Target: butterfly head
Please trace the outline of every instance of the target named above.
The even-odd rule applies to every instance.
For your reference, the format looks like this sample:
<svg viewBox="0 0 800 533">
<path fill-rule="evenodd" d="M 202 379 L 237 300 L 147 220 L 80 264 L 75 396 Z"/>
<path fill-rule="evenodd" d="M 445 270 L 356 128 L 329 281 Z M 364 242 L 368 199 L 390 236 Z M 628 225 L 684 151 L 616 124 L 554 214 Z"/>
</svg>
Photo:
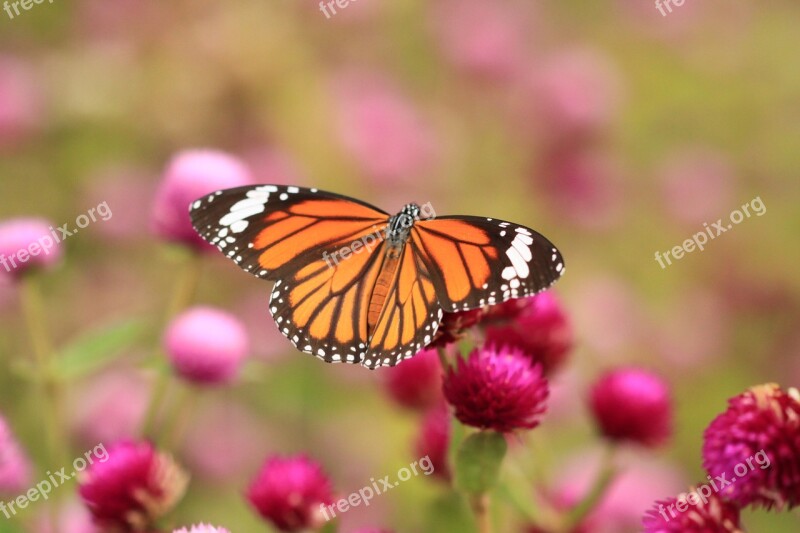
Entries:
<svg viewBox="0 0 800 533">
<path fill-rule="evenodd" d="M 398 244 L 407 240 L 411 228 L 415 222 L 420 216 L 420 208 L 417 204 L 411 203 L 404 206 L 401 211 L 390 219 L 387 235 L 390 242 Z"/>
</svg>

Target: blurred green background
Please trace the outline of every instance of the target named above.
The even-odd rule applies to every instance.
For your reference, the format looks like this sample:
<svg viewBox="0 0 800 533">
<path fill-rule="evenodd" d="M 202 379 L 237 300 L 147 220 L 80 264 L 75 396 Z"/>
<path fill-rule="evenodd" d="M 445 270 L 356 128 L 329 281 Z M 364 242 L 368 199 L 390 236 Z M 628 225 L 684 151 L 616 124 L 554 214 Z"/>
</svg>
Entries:
<svg viewBox="0 0 800 533">
<path fill-rule="evenodd" d="M 263 183 L 296 183 L 355 196 L 393 213 L 407 201 L 432 202 L 438 214 L 473 214 L 503 218 L 535 227 L 560 247 L 569 268 L 556 289 L 575 324 L 576 350 L 555 383 L 556 393 L 545 425 L 530 435 L 531 459 L 551 486 L 563 486 L 586 472 L 597 445 L 584 405 L 586 388 L 603 368 L 635 363 L 660 371 L 674 387 L 678 414 L 674 442 L 662 453 L 631 453 L 642 491 L 670 496 L 664 476 L 684 485 L 703 478 L 700 454 L 702 431 L 730 397 L 755 384 L 773 381 L 787 387 L 800 383 L 800 293 L 798 231 L 800 227 L 800 58 L 800 4 L 786 0 L 760 4 L 736 0 L 690 0 L 664 17 L 650 1 L 632 0 L 589 2 L 358 0 L 328 19 L 315 2 L 303 0 L 233 1 L 55 0 L 10 18 L 0 11 L 0 218 L 42 215 L 60 226 L 105 200 L 115 215 L 67 241 L 65 262 L 44 280 L 49 332 L 57 345 L 115 319 L 138 319 L 147 332 L 115 364 L 72 387 L 67 404 L 78 453 L 126 429 L 92 425 L 111 411 L 115 420 L 136 421 L 147 393 L 169 293 L 179 280 L 183 252 L 157 240 L 150 231 L 152 197 L 167 162 L 177 151 L 199 147 L 225 150 L 242 158 Z M 216 257 L 207 261 L 196 300 L 230 309 L 248 322 L 257 353 L 240 385 L 199 397 L 179 458 L 197 470 L 189 494 L 174 516 L 176 524 L 205 520 L 238 531 L 265 530 L 240 496 L 247 481 L 267 453 L 306 450 L 325 465 L 343 495 L 410 463 L 418 418 L 395 407 L 382 391 L 379 373 L 326 365 L 296 352 L 275 330 L 266 308 L 267 287 Z M 13 288 L 0 286 L 0 353 L 7 362 L 0 373 L 0 407 L 34 458 L 41 458 L 41 429 L 27 384 L 12 371 L 11 360 L 29 350 Z M 441 489 L 424 479 L 413 479 L 368 507 L 348 512 L 343 530 L 370 524 L 417 532 Z M 663 270 L 654 258 L 758 196 L 767 208 L 763 216 L 754 216 Z M 798 515 L 757 513 L 744 517 L 750 531 L 797 532 Z M 220 466 L 208 456 L 233 456 Z"/>
</svg>

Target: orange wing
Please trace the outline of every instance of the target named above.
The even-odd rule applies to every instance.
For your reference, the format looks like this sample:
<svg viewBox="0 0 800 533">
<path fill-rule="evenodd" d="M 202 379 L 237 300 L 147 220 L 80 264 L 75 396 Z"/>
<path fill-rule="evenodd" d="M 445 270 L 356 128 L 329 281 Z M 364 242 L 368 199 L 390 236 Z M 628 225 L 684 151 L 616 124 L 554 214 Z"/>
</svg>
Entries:
<svg viewBox="0 0 800 533">
<path fill-rule="evenodd" d="M 532 229 L 512 223 L 490 218 L 452 216 L 419 221 L 412 230 L 411 243 L 430 273 L 442 308 L 448 313 L 496 304 L 511 299 L 533 295 L 551 286 L 564 273 L 564 259 L 550 241 Z"/>
</svg>

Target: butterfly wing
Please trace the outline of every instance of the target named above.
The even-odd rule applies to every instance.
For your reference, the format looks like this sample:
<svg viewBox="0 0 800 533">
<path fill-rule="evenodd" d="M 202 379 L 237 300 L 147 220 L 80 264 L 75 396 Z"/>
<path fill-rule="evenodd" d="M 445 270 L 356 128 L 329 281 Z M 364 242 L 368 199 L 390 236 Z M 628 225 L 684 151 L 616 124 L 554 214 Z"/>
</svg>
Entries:
<svg viewBox="0 0 800 533">
<path fill-rule="evenodd" d="M 281 332 L 299 349 L 328 361 L 360 362 L 366 353 L 368 340 L 367 321 L 368 302 L 383 259 L 382 235 L 388 220 L 387 214 L 367 204 L 347 197 L 305 188 L 264 185 L 220 191 L 196 201 L 191 208 L 192 223 L 199 234 L 245 270 L 259 277 L 276 281 L 270 299 L 270 310 Z M 350 247 L 354 252 L 345 259 L 335 254 L 344 247 Z M 351 244 L 359 242 L 358 250 Z"/>
<path fill-rule="evenodd" d="M 551 286 L 564 272 L 564 259 L 554 245 L 542 235 L 527 227 L 496 219 L 464 216 L 450 216 L 417 222 L 412 230 L 410 242 L 431 275 L 441 307 L 447 312 L 452 312 L 497 304 L 510 299 L 533 295 Z"/>
</svg>

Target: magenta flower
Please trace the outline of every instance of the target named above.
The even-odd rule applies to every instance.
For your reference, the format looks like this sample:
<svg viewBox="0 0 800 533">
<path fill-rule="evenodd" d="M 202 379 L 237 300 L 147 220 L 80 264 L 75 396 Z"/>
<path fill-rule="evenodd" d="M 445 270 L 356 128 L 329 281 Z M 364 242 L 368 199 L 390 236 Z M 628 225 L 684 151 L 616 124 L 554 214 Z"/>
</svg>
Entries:
<svg viewBox="0 0 800 533">
<path fill-rule="evenodd" d="M 188 529 L 184 527 L 184 528 L 174 530 L 173 533 L 231 533 L 228 529 L 217 527 L 212 526 L 200 523 L 199 525 L 195 525 Z"/>
<path fill-rule="evenodd" d="M 703 465 L 711 477 L 724 476 L 729 483 L 719 489 L 725 496 L 742 506 L 751 505 L 782 509 L 800 506 L 800 408 L 800 394 L 796 389 L 782 390 L 777 384 L 768 384 L 753 387 L 744 393 L 729 400 L 728 410 L 714 419 L 705 432 L 703 450 Z"/>
<path fill-rule="evenodd" d="M 442 402 L 440 404 L 430 409 L 422 420 L 415 448 L 415 457 L 428 457 L 433 467 L 433 476 L 448 482 L 452 476 L 448 460 L 448 453 L 451 437 L 451 424 L 449 410 L 446 403 Z"/>
<path fill-rule="evenodd" d="M 33 269 L 50 267 L 60 260 L 62 252 L 61 247 L 58 242 L 58 233 L 48 221 L 42 219 L 28 218 L 10 219 L 0 224 L 0 277 L 16 278 Z"/>
<path fill-rule="evenodd" d="M 514 300 L 517 304 L 518 313 L 511 323 L 486 326 L 485 344 L 489 345 L 506 346 L 517 348 L 528 356 L 536 363 L 541 363 L 545 374 L 549 375 L 563 364 L 567 355 L 573 346 L 573 336 L 571 324 L 561 305 L 550 291 L 529 298 Z M 510 312 L 512 308 L 506 306 L 507 311 L 501 310 L 496 313 Z"/>
<path fill-rule="evenodd" d="M 442 398 L 441 388 L 442 382 L 442 369 L 436 350 L 427 349 L 421 351 L 409 359 L 386 371 L 385 384 L 390 397 L 402 406 L 413 409 L 427 409 L 438 403 Z"/>
<path fill-rule="evenodd" d="M 44 121 L 45 108 L 43 95 L 41 89 L 42 85 L 29 64 L 9 56 L 0 56 L 0 149 L 16 148 L 31 138 L 40 128 Z"/>
<path fill-rule="evenodd" d="M 438 347 L 445 347 L 450 344 L 456 342 L 468 334 L 469 331 L 480 323 L 483 313 L 483 309 L 476 309 L 472 310 L 450 313 L 444 313 L 438 329 L 432 341 L 428 346 L 429 348 Z"/>
<path fill-rule="evenodd" d="M 437 147 L 432 134 L 433 129 L 423 117 L 414 102 L 388 81 L 372 74 L 349 73 L 337 79 L 335 86 L 338 136 L 344 148 L 369 178 L 384 183 L 399 183 L 424 176 L 429 173 L 436 157 Z"/>
<path fill-rule="evenodd" d="M 31 483 L 31 467 L 30 460 L 12 432 L 4 418 L 0 417 L 0 493 L 15 494 L 27 489 Z"/>
<path fill-rule="evenodd" d="M 329 480 L 319 464 L 302 455 L 283 458 L 276 456 L 268 459 L 249 487 L 247 498 L 260 515 L 281 531 L 292 532 L 319 527 L 325 523 L 325 516 L 323 512 L 323 505 L 330 505 L 333 501 L 332 487 Z"/>
<path fill-rule="evenodd" d="M 212 385 L 227 383 L 235 379 L 243 362 L 249 353 L 249 339 L 246 331 L 240 321 L 232 315 L 223 311 L 208 307 L 195 307 L 179 315 L 170 323 L 165 336 L 165 348 L 176 374 L 193 383 Z"/>
<path fill-rule="evenodd" d="M 484 347 L 473 351 L 466 359 L 459 358 L 455 369 L 449 368 L 444 383 L 444 394 L 448 401 L 455 409 L 455 416 L 464 424 L 484 429 L 492 429 L 499 432 L 508 432 L 518 429 L 531 429 L 537 426 L 546 410 L 546 403 L 549 393 L 548 383 L 543 374 L 541 364 L 532 365 L 529 358 L 516 349 Z"/>
<path fill-rule="evenodd" d="M 735 504 L 726 501 L 712 491 L 703 490 L 701 496 L 696 487 L 692 487 L 688 493 L 683 494 L 676 498 L 658 501 L 654 504 L 653 508 L 646 513 L 642 520 L 646 533 L 742 533 L 739 508 Z M 705 496 L 706 492 L 710 492 L 709 496 Z"/>
<path fill-rule="evenodd" d="M 94 523 L 104 530 L 126 532 L 146 531 L 154 526 L 154 522 L 173 508 L 183 495 L 189 478 L 170 456 L 159 452 L 148 442 L 122 442 L 108 449 L 108 458 L 103 462 L 96 461 L 79 475 L 79 493 L 93 517 Z"/>
<path fill-rule="evenodd" d="M 224 189 L 253 184 L 253 179 L 249 170 L 240 160 L 231 155 L 222 152 L 207 150 L 192 150 L 179 153 L 170 162 L 156 194 L 152 216 L 152 225 L 155 233 L 168 241 L 181 243 L 197 250 L 212 250 L 213 248 L 202 240 L 193 229 L 189 214 L 190 205 L 202 196 Z"/>
<path fill-rule="evenodd" d="M 602 434 L 613 441 L 636 443 L 648 447 L 655 447 L 662 444 L 672 435 L 672 406 L 669 388 L 661 378 L 647 371 L 635 368 L 623 368 L 606 373 L 596 382 L 591 391 L 590 406 L 597 425 Z"/>
</svg>

